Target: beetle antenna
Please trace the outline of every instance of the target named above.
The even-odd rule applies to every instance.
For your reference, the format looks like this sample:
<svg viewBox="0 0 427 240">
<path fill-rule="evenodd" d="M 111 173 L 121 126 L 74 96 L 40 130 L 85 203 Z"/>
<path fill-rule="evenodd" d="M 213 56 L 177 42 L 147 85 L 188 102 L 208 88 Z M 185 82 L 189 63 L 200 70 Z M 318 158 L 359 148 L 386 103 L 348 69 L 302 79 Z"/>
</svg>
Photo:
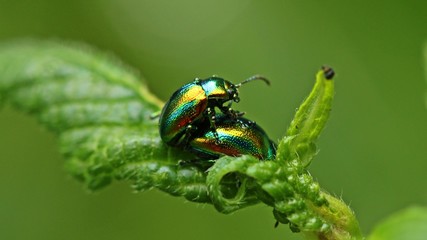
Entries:
<svg viewBox="0 0 427 240">
<path fill-rule="evenodd" d="M 236 88 L 238 88 L 242 85 L 255 80 L 260 80 L 264 81 L 267 85 L 270 85 L 270 81 L 266 78 L 263 76 L 259 75 L 256 75 L 252 76 L 240 83 L 235 85 Z"/>
</svg>

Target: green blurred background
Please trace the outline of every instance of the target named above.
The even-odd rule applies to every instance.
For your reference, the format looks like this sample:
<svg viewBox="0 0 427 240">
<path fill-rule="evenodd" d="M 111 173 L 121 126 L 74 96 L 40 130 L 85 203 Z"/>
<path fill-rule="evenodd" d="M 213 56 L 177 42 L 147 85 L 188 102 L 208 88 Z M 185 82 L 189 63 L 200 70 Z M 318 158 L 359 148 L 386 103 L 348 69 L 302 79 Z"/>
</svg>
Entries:
<svg viewBox="0 0 427 240">
<path fill-rule="evenodd" d="M 241 102 L 233 107 L 246 112 L 248 117 L 257 121 L 275 140 L 282 136 L 298 105 L 312 88 L 315 73 L 322 64 L 332 65 L 336 71 L 336 96 L 331 118 L 319 142 L 320 152 L 309 170 L 327 191 L 342 197 L 355 210 L 364 232 L 369 232 L 374 224 L 391 213 L 412 204 L 427 205 L 427 117 L 422 49 L 427 37 L 427 1 L 282 1 L 228 0 L 206 1 L 189 0 L 175 1 L 100 0 L 86 1 L 23 0 L 19 1 L 6 1 L 0 0 L 0 41 L 22 38 L 55 38 L 85 42 L 116 55 L 142 73 L 152 91 L 165 101 L 176 88 L 196 77 L 205 77 L 216 74 L 237 82 L 257 73 L 267 76 L 272 82 L 271 88 L 259 83 L 245 85 L 241 90 Z M 223 215 L 215 211 L 212 206 L 190 203 L 155 190 L 137 194 L 132 193 L 128 183 L 115 183 L 99 192 L 89 193 L 63 170 L 63 159 L 58 152 L 55 137 L 39 126 L 35 120 L 6 106 L 0 114 L 0 239 L 255 239 L 300 239 L 299 235 L 290 233 L 285 225 L 275 229 L 271 209 L 261 205 L 242 210 L 232 215 Z"/>
</svg>

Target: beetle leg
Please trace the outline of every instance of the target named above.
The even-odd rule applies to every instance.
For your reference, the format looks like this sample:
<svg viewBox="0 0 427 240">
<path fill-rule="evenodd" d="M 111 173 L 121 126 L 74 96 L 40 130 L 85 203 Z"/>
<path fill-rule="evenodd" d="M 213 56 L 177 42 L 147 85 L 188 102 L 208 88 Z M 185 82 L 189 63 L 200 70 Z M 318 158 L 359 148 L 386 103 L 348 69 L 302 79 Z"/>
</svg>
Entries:
<svg viewBox="0 0 427 240">
<path fill-rule="evenodd" d="M 216 133 L 216 129 L 213 133 L 215 138 L 215 144 L 217 145 L 221 144 L 221 141 L 217 132 Z"/>
<path fill-rule="evenodd" d="M 237 118 L 242 116 L 246 113 L 244 112 L 237 111 L 232 109 L 231 106 L 232 102 L 229 102 L 228 107 L 227 105 L 228 109 L 227 110 L 229 115 L 233 117 L 233 118 Z"/>
<path fill-rule="evenodd" d="M 224 106 L 218 107 L 221 111 L 222 112 L 230 117 L 234 120 L 235 120 L 240 117 L 244 115 L 245 113 L 246 112 L 242 112 L 234 110 L 229 106 L 231 106 L 231 102 L 228 106 Z"/>
<path fill-rule="evenodd" d="M 210 125 L 211 131 L 212 131 L 215 138 L 215 142 L 216 144 L 220 144 L 221 143 L 221 139 L 220 141 L 219 136 L 216 130 L 215 119 L 216 121 L 216 116 L 214 115 L 209 119 L 213 120 L 211 122 L 211 127 Z"/>
<path fill-rule="evenodd" d="M 214 130 L 215 128 L 216 130 L 216 126 L 215 124 L 216 118 L 214 109 L 213 109 L 210 107 L 208 107 L 207 110 L 207 114 L 210 125 L 210 128 Z"/>
<path fill-rule="evenodd" d="M 190 140 L 192 135 L 196 130 L 197 132 L 197 127 L 190 124 L 186 126 L 185 133 L 179 145 L 182 146 L 188 145 L 187 144 Z"/>
<path fill-rule="evenodd" d="M 156 111 L 158 112 L 154 112 L 149 116 L 150 120 L 155 120 L 153 119 L 159 118 L 159 117 L 161 113 L 161 111 Z"/>
<path fill-rule="evenodd" d="M 248 125 L 249 127 L 257 125 L 256 124 L 256 122 L 254 121 L 248 121 Z"/>
<path fill-rule="evenodd" d="M 243 116 L 245 113 L 246 112 L 234 111 L 236 110 L 231 110 L 236 117 L 236 118 L 239 117 Z"/>
<path fill-rule="evenodd" d="M 196 78 L 192 81 L 196 84 L 200 84 L 201 79 L 200 78 Z"/>
<path fill-rule="evenodd" d="M 208 107 L 207 110 L 208 119 L 210 124 L 210 128 L 213 132 L 215 138 L 215 142 L 216 144 L 220 144 L 221 142 L 219 138 L 219 136 L 217 132 L 216 131 L 216 119 L 215 110 L 210 107 Z"/>
<path fill-rule="evenodd" d="M 238 120 L 238 121 L 241 126 L 241 127 L 246 128 L 248 128 L 256 125 L 256 122 L 254 121 L 250 121 L 244 122 L 240 120 Z"/>
</svg>

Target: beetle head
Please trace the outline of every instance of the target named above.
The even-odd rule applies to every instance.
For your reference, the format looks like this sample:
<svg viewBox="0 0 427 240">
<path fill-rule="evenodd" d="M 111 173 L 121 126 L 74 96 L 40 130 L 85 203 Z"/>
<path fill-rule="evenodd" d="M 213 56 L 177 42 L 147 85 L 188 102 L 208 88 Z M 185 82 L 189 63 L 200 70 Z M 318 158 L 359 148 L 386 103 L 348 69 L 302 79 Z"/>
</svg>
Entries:
<svg viewBox="0 0 427 240">
<path fill-rule="evenodd" d="M 240 99 L 238 95 L 238 86 L 226 80 L 224 80 L 224 89 L 226 89 L 229 100 L 232 100 L 237 103 L 238 101 L 239 103 Z"/>
</svg>

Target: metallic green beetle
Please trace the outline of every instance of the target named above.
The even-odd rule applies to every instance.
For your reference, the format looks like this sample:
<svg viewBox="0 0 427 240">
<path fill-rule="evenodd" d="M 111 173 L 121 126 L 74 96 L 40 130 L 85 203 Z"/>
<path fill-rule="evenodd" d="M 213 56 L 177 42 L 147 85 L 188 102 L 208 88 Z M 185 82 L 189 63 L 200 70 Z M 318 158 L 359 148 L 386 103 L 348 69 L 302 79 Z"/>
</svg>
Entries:
<svg viewBox="0 0 427 240">
<path fill-rule="evenodd" d="M 225 115 L 218 115 L 216 123 L 216 131 L 208 129 L 205 131 L 200 131 L 194 134 L 185 149 L 193 153 L 202 159 L 216 159 L 223 155 L 235 156 L 246 155 L 251 155 L 261 160 L 271 160 L 275 158 L 276 150 L 276 145 L 267 135 L 263 129 L 254 122 L 242 117 L 238 117 L 237 119 L 232 119 Z"/>
<path fill-rule="evenodd" d="M 192 134 L 198 130 L 201 126 L 208 122 L 207 128 L 213 130 L 216 128 L 216 117 L 215 106 L 223 113 L 233 119 L 243 115 L 244 114 L 230 109 L 231 101 L 239 102 L 238 89 L 241 85 L 254 80 L 261 80 L 269 84 L 267 79 L 259 75 L 255 75 L 238 84 L 234 84 L 221 78 L 215 76 L 202 80 L 196 78 L 194 81 L 183 86 L 175 92 L 173 94 L 160 113 L 159 124 L 160 136 L 165 143 L 171 146 L 184 147 L 191 138 Z M 227 106 L 223 106 L 226 102 L 230 102 Z"/>
</svg>

